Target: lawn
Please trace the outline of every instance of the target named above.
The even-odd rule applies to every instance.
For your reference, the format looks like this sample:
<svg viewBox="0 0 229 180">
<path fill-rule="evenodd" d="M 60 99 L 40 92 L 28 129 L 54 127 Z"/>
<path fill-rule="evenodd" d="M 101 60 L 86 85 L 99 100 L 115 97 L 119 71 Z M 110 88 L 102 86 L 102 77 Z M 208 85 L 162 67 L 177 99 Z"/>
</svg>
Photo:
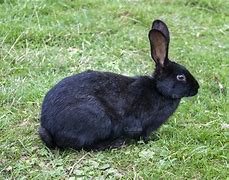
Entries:
<svg viewBox="0 0 229 180">
<path fill-rule="evenodd" d="M 229 1 L 225 0 L 95 0 L 38 0 L 34 1 L 20 0 L 0 0 L 0 162 L 0 179 L 88 179 L 94 177 L 101 179 L 109 178 L 140 179 L 229 179 L 229 111 L 228 100 L 229 70 Z M 64 77 L 89 69 L 113 72 L 131 76 L 140 75 L 149 75 L 153 72 L 154 64 L 151 59 L 148 38 L 148 33 L 153 19 L 160 19 L 166 22 L 171 31 L 170 58 L 186 66 L 197 79 L 201 87 L 197 96 L 190 98 L 184 98 L 176 112 L 156 133 L 157 138 L 146 144 L 140 141 L 119 149 L 108 150 L 101 152 L 92 152 L 68 150 L 63 151 L 47 149 L 39 138 L 38 133 L 40 108 L 44 96 L 49 89 Z"/>
</svg>

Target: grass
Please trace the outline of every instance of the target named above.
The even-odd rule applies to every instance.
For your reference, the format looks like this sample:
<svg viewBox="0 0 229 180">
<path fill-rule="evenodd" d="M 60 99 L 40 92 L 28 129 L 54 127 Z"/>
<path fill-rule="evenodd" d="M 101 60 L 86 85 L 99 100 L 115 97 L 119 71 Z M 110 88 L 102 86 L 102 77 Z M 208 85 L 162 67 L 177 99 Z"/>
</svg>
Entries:
<svg viewBox="0 0 229 180">
<path fill-rule="evenodd" d="M 0 127 L 0 179 L 87 179 L 91 178 L 154 179 L 229 179 L 229 131 L 228 126 L 229 122 L 228 89 L 229 26 L 228 1 L 224 0 L 163 0 L 159 1 L 153 0 L 111 0 L 75 0 L 71 1 L 65 0 L 38 0 L 34 1 L 20 0 L 0 0 Z M 147 36 L 152 20 L 158 18 L 164 20 L 169 26 L 171 34 L 170 57 L 188 68 L 198 80 L 201 87 L 198 96 L 184 99 L 176 112 L 165 125 L 157 131 L 158 140 L 145 144 L 138 142 L 124 148 L 97 152 L 49 150 L 43 145 L 38 136 L 40 106 L 45 93 L 56 83 L 64 77 L 73 74 L 89 69 L 108 71 L 124 74 L 129 76 L 151 74 L 154 66 L 149 56 L 149 44 Z"/>
</svg>

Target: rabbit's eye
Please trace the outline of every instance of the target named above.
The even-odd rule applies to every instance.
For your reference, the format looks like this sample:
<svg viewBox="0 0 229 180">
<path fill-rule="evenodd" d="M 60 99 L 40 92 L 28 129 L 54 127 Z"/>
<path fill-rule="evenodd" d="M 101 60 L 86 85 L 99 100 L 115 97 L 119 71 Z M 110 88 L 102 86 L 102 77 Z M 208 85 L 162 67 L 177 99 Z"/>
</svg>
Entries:
<svg viewBox="0 0 229 180">
<path fill-rule="evenodd" d="M 177 76 L 177 80 L 180 81 L 186 81 L 186 78 L 184 74 L 178 74 Z"/>
</svg>

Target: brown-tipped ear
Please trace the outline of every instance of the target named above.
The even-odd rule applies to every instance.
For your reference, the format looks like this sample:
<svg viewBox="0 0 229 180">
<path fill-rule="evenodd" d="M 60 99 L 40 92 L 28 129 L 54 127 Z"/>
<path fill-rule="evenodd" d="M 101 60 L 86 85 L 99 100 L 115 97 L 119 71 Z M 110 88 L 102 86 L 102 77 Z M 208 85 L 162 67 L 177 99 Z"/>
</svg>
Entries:
<svg viewBox="0 0 229 180">
<path fill-rule="evenodd" d="M 149 31 L 149 37 L 151 49 L 151 56 L 155 62 L 155 63 L 161 67 L 164 67 L 168 60 L 168 41 L 167 41 L 165 36 L 163 35 L 161 31 L 153 29 Z"/>
</svg>

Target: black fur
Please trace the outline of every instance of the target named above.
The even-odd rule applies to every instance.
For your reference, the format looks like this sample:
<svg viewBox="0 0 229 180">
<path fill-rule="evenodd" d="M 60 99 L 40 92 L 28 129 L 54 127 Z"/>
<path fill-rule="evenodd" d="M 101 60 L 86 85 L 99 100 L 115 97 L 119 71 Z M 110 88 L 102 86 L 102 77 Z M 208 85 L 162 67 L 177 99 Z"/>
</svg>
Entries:
<svg viewBox="0 0 229 180">
<path fill-rule="evenodd" d="M 142 138 L 147 141 L 149 134 L 158 128 L 171 116 L 178 106 L 181 98 L 187 96 L 194 96 L 198 91 L 199 86 L 197 82 L 187 69 L 180 65 L 168 59 L 169 34 L 167 26 L 161 20 L 155 20 L 149 35 L 152 57 L 157 65 L 154 74 L 151 76 L 129 77 L 108 72 L 89 71 L 68 77 L 62 80 L 49 91 L 45 97 L 42 105 L 41 118 L 41 125 L 39 131 L 40 137 L 48 147 L 73 148 L 79 150 L 83 148 L 87 150 L 96 149 L 101 150 L 121 146 L 127 138 L 132 138 L 137 139 Z M 179 73 L 187 79 L 184 81 L 176 80 Z"/>
</svg>

